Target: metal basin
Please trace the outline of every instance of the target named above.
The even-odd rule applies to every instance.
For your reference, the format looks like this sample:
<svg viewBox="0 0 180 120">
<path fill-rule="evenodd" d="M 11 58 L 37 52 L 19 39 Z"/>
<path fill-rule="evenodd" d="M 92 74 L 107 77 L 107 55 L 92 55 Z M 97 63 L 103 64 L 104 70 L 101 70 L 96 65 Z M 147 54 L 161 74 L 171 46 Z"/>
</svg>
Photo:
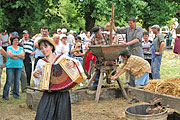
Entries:
<svg viewBox="0 0 180 120">
<path fill-rule="evenodd" d="M 112 61 L 118 58 L 120 54 L 121 51 L 126 49 L 127 46 L 125 45 L 92 45 L 88 47 L 92 50 L 92 52 L 95 56 L 99 58 L 100 57 L 104 59 L 106 61 Z"/>
</svg>

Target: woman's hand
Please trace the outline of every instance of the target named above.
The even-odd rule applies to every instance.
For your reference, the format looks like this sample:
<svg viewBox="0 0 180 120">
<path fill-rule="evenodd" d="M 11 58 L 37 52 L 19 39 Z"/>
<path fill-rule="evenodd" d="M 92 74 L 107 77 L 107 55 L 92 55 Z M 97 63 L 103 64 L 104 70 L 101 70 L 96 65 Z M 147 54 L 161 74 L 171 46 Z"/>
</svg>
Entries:
<svg viewBox="0 0 180 120">
<path fill-rule="evenodd" d="M 67 62 L 67 67 L 71 68 L 75 67 L 75 65 L 72 61 L 68 61 L 70 62 Z"/>
<path fill-rule="evenodd" d="M 41 73 L 42 75 L 42 71 L 40 70 L 36 70 L 38 71 L 34 72 L 33 76 L 34 74 L 34 77 L 38 78 Z"/>
</svg>

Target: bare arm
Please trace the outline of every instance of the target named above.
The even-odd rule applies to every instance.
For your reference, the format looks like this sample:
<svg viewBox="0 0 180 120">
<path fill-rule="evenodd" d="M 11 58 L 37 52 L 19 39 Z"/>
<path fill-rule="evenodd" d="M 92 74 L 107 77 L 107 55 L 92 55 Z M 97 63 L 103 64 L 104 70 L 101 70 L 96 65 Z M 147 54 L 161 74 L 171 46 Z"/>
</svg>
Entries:
<svg viewBox="0 0 180 120">
<path fill-rule="evenodd" d="M 37 51 L 32 51 L 34 52 L 31 52 L 30 56 L 34 55 L 36 52 Z"/>
<path fill-rule="evenodd" d="M 126 45 L 132 45 L 139 42 L 139 39 L 137 38 L 131 41 L 126 43 Z"/>
<path fill-rule="evenodd" d="M 4 41 L 6 42 L 2 42 L 2 44 L 9 43 L 9 41 Z"/>
<path fill-rule="evenodd" d="M 114 23 L 114 21 L 112 22 L 113 24 L 113 29 L 116 33 L 117 31 L 117 29 Z"/>
<path fill-rule="evenodd" d="M 80 51 L 75 48 L 70 51 L 71 54 L 75 52 L 76 52 Z"/>
<path fill-rule="evenodd" d="M 38 43 L 34 43 L 34 47 L 37 48 L 39 48 Z"/>
<path fill-rule="evenodd" d="M 125 72 L 127 71 L 124 69 L 120 69 L 115 75 L 110 78 L 113 80 L 115 80 L 116 79 Z"/>
<path fill-rule="evenodd" d="M 17 54 L 12 53 L 12 52 L 9 48 L 7 51 L 7 55 L 8 54 L 10 58 L 14 59 L 18 59 Z"/>
<path fill-rule="evenodd" d="M 2 54 L 5 58 L 5 64 L 7 60 L 7 53 L 6 52 L 2 47 L 1 52 Z"/>
<path fill-rule="evenodd" d="M 165 42 L 161 42 L 160 47 L 160 51 L 159 52 L 155 52 L 156 55 L 160 55 L 162 52 L 165 45 Z"/>
<path fill-rule="evenodd" d="M 2 66 L 1 64 L 1 69 L 5 68 L 6 60 L 7 62 L 7 54 L 3 48 L 1 48 L 1 53 L 3 57 L 4 55 L 5 61 L 5 62 Z"/>
<path fill-rule="evenodd" d="M 20 54 L 17 54 L 17 57 L 23 59 L 24 59 L 25 53 L 22 49 Z"/>
<path fill-rule="evenodd" d="M 83 50 L 81 51 L 83 52 L 78 55 L 83 56 L 85 55 L 85 51 Z"/>
</svg>

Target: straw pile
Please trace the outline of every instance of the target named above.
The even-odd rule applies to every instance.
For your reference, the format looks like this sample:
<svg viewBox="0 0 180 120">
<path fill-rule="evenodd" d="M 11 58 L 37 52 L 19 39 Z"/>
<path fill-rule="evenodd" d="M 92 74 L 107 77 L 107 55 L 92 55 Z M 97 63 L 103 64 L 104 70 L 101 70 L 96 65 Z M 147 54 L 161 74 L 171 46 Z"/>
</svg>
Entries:
<svg viewBox="0 0 180 120">
<path fill-rule="evenodd" d="M 180 78 L 175 78 L 173 79 L 166 79 L 154 80 L 150 80 L 147 86 L 144 87 L 145 90 L 148 90 L 153 92 L 157 92 L 162 94 L 171 95 L 173 96 L 180 97 Z"/>
</svg>

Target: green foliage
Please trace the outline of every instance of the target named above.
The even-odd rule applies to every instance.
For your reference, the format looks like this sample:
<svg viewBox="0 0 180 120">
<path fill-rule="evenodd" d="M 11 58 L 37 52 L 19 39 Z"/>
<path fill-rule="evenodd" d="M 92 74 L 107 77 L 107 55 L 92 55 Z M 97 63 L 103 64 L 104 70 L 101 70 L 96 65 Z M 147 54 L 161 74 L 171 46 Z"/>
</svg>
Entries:
<svg viewBox="0 0 180 120">
<path fill-rule="evenodd" d="M 77 14 L 77 10 L 74 9 L 75 5 L 69 2 L 71 1 L 67 0 L 64 0 L 62 1 L 58 1 L 58 2 L 54 4 L 50 7 L 45 10 L 45 16 L 46 24 L 47 22 L 48 26 L 50 26 L 52 30 L 56 30 L 58 28 L 64 28 L 64 27 L 70 30 L 70 29 L 77 30 L 78 27 L 79 29 L 79 25 L 80 26 L 84 27 L 84 20 L 81 16 Z M 52 4 L 51 2 L 50 5 Z"/>
<path fill-rule="evenodd" d="M 73 29 L 77 30 L 81 27 L 87 29 L 85 30 L 89 30 L 96 25 L 100 26 L 104 26 L 110 20 L 111 16 L 111 8 L 113 3 L 115 7 L 115 24 L 118 26 L 126 26 L 128 18 L 133 16 L 137 18 L 138 24 L 142 25 L 146 29 L 149 25 L 158 24 L 161 26 L 168 24 L 172 17 L 175 17 L 175 13 L 177 12 L 179 3 L 178 0 L 173 1 L 171 0 L 123 0 L 65 0 L 7 0 L 0 0 L 0 25 L 1 29 L 6 29 L 10 32 L 15 31 L 22 32 L 25 28 L 33 33 L 37 33 L 42 26 L 47 26 L 51 27 L 50 32 L 54 32 L 57 28 L 61 28 L 66 27 L 68 30 Z"/>
<path fill-rule="evenodd" d="M 138 14 L 138 18 L 142 20 L 142 23 L 143 27 L 147 29 L 148 27 L 149 26 L 155 24 L 160 24 L 158 25 L 162 26 L 166 25 L 171 18 L 175 16 L 175 14 L 178 9 L 178 4 L 174 2 L 169 2 L 165 0 L 158 0 L 160 1 L 155 0 L 151 0 L 151 1 L 144 2 L 146 3 L 146 6 L 145 7 L 139 8 L 141 12 Z"/>
<path fill-rule="evenodd" d="M 1 22 L 0 27 L 3 29 L 7 29 L 9 33 L 10 32 L 17 31 L 20 33 L 25 29 L 29 30 L 31 33 L 35 33 L 39 32 L 39 31 L 42 26 L 47 26 L 49 27 L 51 32 L 55 31 L 58 28 L 62 28 L 64 27 L 70 29 L 75 29 L 77 30 L 79 26 L 85 27 L 84 26 L 84 19 L 77 14 L 77 10 L 74 9 L 75 5 L 69 2 L 71 1 L 67 0 L 62 0 L 64 1 L 58 0 L 43 0 L 45 1 L 37 0 L 25 0 L 27 1 L 21 0 L 12 1 L 10 0 L 2 0 L 1 2 L 0 17 Z"/>
<path fill-rule="evenodd" d="M 4 28 L 5 30 L 5 26 L 9 24 L 8 20 L 5 16 L 4 18 L 4 13 L 3 9 L 0 8 L 0 28 Z"/>
</svg>

